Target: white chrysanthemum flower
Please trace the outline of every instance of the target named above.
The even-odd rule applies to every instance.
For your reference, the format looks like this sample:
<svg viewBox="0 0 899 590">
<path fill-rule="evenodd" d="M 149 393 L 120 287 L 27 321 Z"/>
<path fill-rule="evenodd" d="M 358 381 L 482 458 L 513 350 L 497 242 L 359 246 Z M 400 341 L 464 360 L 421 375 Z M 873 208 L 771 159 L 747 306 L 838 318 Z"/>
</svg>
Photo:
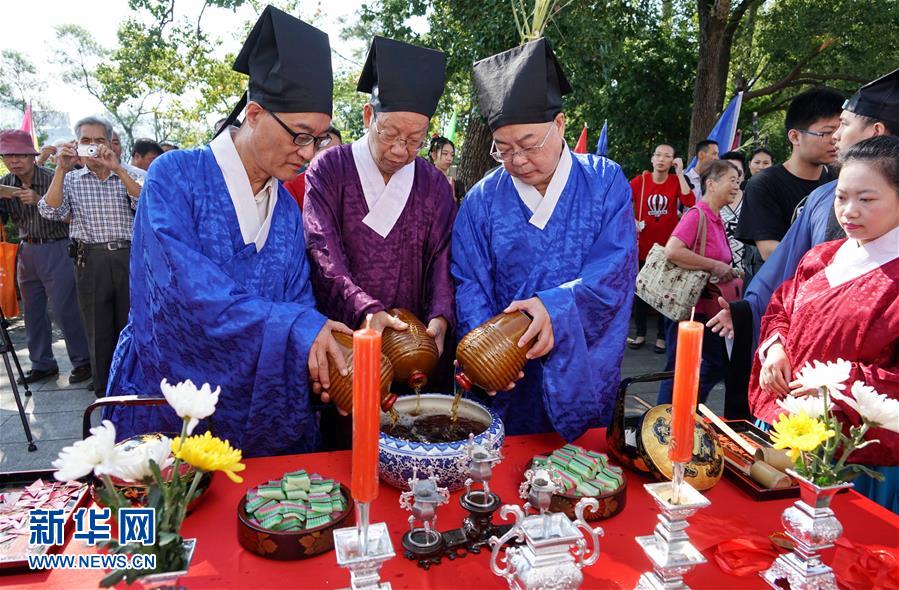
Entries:
<svg viewBox="0 0 899 590">
<path fill-rule="evenodd" d="M 790 414 L 798 415 L 797 414 L 804 413 L 811 418 L 820 418 L 825 412 L 833 407 L 833 403 L 829 402 L 826 409 L 823 396 L 813 396 L 795 397 L 791 395 L 777 401 L 778 405 Z"/>
<path fill-rule="evenodd" d="M 61 450 L 58 457 L 51 465 L 57 470 L 53 476 L 60 481 L 69 481 L 77 479 L 89 474 L 93 471 L 97 476 L 108 472 L 114 459 L 114 452 L 116 434 L 114 425 L 109 420 L 104 420 L 101 425 L 91 429 L 91 436 Z"/>
<path fill-rule="evenodd" d="M 849 379 L 851 371 L 851 362 L 841 359 L 834 362 L 821 363 L 820 361 L 814 361 L 814 366 L 808 363 L 796 374 L 796 379 L 803 387 L 820 391 L 825 388 L 831 393 L 844 390 L 846 387 L 845 382 Z"/>
<path fill-rule="evenodd" d="M 860 381 L 855 381 L 851 388 L 851 395 L 847 395 L 837 392 L 833 392 L 833 398 L 844 403 L 857 412 L 862 418 L 873 426 L 899 433 L 899 400 L 893 399 L 879 393 L 872 387 L 866 385 Z"/>
<path fill-rule="evenodd" d="M 166 379 L 163 379 L 160 386 L 163 394 L 169 404 L 182 419 L 188 419 L 187 434 L 191 434 L 200 420 L 213 414 L 222 388 L 218 387 L 213 391 L 207 382 L 199 389 L 189 380 L 173 385 L 169 384 Z"/>
<path fill-rule="evenodd" d="M 150 462 L 151 458 L 157 465 L 161 471 L 173 462 L 171 454 L 171 440 L 163 436 L 148 439 L 129 449 L 125 449 L 120 446 L 116 448 L 114 452 L 115 456 L 109 474 L 125 481 L 139 482 L 151 477 L 152 473 Z"/>
</svg>

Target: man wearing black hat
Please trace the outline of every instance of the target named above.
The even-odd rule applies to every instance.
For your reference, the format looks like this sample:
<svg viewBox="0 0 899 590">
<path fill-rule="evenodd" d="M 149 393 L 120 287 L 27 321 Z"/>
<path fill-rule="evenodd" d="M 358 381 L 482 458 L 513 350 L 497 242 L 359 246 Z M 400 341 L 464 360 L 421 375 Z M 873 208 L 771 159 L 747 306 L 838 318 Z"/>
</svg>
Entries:
<svg viewBox="0 0 899 590">
<path fill-rule="evenodd" d="M 739 380 L 729 390 L 746 391 L 761 320 L 774 292 L 784 281 L 793 277 L 800 260 L 811 248 L 821 243 L 845 237 L 834 211 L 834 203 L 837 180 L 833 180 L 814 190 L 800 203 L 798 215 L 781 242 L 750 283 L 741 301 L 727 303 L 723 299 L 719 301 L 724 309 L 707 323 L 714 331 L 734 338 L 730 379 Z M 844 103 L 839 126 L 833 135 L 839 155 L 846 154 L 850 147 L 865 139 L 880 135 L 899 135 L 899 68 L 890 73 L 864 86 Z M 748 399 L 741 398 L 736 400 L 725 400 L 725 415 L 730 418 L 745 418 L 749 416 Z"/>
<path fill-rule="evenodd" d="M 445 55 L 438 51 L 376 36 L 369 52 L 357 89 L 372 95 L 362 114 L 367 133 L 355 142 L 326 151 L 313 161 L 306 175 L 306 193 L 303 216 L 312 273 L 312 281 L 320 310 L 328 317 L 357 327 L 369 313 L 374 315 L 373 328 L 406 330 L 406 324 L 386 313 L 393 307 L 406 308 L 427 325 L 427 330 L 442 354 L 445 336 L 453 324 L 453 286 L 449 271 L 451 233 L 455 210 L 451 189 L 440 171 L 416 154 L 427 144 L 429 120 L 433 116 L 445 84 Z"/>
<path fill-rule="evenodd" d="M 307 365 L 314 379 L 328 384 L 328 354 L 346 370 L 330 330 L 351 331 L 345 326 L 328 320 L 315 309 L 299 211 L 279 182 L 290 179 L 329 138 L 326 132 L 331 120 L 332 76 L 328 35 L 279 10 L 266 7 L 234 63 L 234 69 L 250 75 L 249 90 L 210 145 L 195 150 L 179 150 L 161 155 L 149 171 L 135 223 L 131 264 L 131 319 L 119 339 L 109 385 L 109 395 L 159 396 L 159 384 L 164 378 L 173 383 L 188 380 L 222 387 L 214 419 L 216 433 L 249 456 L 312 451 L 318 446 L 318 430 L 309 399 Z M 148 431 L 179 431 L 179 421 L 170 408 L 117 408 L 111 415 L 121 437 Z M 245 118 L 240 129 L 230 126 L 246 103 Z"/>
<path fill-rule="evenodd" d="M 511 434 L 555 430 L 568 440 L 577 439 L 586 429 L 608 422 L 612 414 L 626 338 L 637 269 L 637 253 L 630 187 L 620 167 L 606 157 L 573 154 L 564 141 L 565 118 L 562 112 L 562 96 L 572 90 L 546 39 L 540 39 L 475 63 L 474 72 L 480 110 L 493 132 L 492 156 L 503 165 L 487 174 L 465 197 L 454 227 L 452 273 L 455 278 L 458 331 L 462 335 L 499 312 L 526 311 L 534 321 L 518 343 L 520 347 L 535 338 L 522 377 L 511 391 L 496 392 L 491 402 Z"/>
</svg>

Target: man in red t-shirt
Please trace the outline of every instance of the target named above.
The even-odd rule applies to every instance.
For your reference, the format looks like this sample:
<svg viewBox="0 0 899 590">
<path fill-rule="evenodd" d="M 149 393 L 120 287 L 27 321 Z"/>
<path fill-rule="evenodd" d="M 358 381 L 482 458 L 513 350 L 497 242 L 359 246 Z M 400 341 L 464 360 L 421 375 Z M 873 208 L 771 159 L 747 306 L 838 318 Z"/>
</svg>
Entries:
<svg viewBox="0 0 899 590">
<path fill-rule="evenodd" d="M 679 221 L 677 200 L 686 207 L 695 205 L 695 196 L 685 177 L 682 158 L 676 158 L 674 148 L 667 144 L 660 144 L 655 149 L 651 159 L 652 171 L 645 171 L 630 182 L 633 198 L 638 234 L 638 255 L 641 268 L 652 246 L 657 243 L 664 246 Z M 646 338 L 648 305 L 638 297 L 635 297 L 635 311 L 636 337 L 628 339 L 628 345 L 633 349 L 640 349 L 645 343 Z M 660 353 L 665 352 L 663 317 L 659 314 L 655 352 Z M 675 174 L 670 173 L 673 166 Z"/>
</svg>

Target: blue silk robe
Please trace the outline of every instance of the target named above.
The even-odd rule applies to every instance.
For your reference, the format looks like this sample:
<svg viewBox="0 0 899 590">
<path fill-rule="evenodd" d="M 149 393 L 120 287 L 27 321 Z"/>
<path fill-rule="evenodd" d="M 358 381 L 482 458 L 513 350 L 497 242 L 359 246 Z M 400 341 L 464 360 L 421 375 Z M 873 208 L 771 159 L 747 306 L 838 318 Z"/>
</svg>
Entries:
<svg viewBox="0 0 899 590">
<path fill-rule="evenodd" d="M 625 344 L 637 270 L 637 246 L 629 185 L 619 166 L 605 157 L 572 154 L 571 170 L 554 211 L 543 231 L 529 223 L 531 212 L 519 196 L 508 173 L 501 167 L 492 171 L 469 191 L 460 209 L 453 229 L 452 272 L 457 283 L 456 298 L 458 333 L 461 337 L 484 321 L 501 312 L 510 302 L 539 296 L 551 316 L 555 345 L 547 356 L 527 362 L 523 377 L 510 392 L 500 392 L 490 400 L 511 435 L 555 430 L 570 442 L 589 428 L 607 424 L 612 414 Z"/>
<path fill-rule="evenodd" d="M 131 304 L 129 323 L 121 334 L 112 365 L 108 395 L 161 396 L 159 384 L 164 377 L 172 384 L 189 378 L 197 385 L 207 382 L 222 389 L 212 421 L 214 434 L 228 440 L 248 457 L 314 450 L 318 442 L 318 431 L 308 394 L 307 354 L 326 318 L 315 310 L 299 210 L 291 197 L 281 185 L 266 241 L 258 253 L 255 243 L 245 244 L 224 177 L 209 146 L 194 150 L 177 150 L 163 155 L 153 163 L 143 189 L 134 225 L 130 272 Z M 168 408 L 115 408 L 111 417 L 121 438 L 148 431 L 181 431 L 177 415 Z"/>
<path fill-rule="evenodd" d="M 773 294 L 783 282 L 793 277 L 801 259 L 812 247 L 827 241 L 828 221 L 834 206 L 835 192 L 837 181 L 834 180 L 817 188 L 807 196 L 805 205 L 794 223 L 770 257 L 751 280 L 744 295 L 744 299 L 748 302 L 753 315 L 754 341 L 756 343 L 761 319 L 767 308 Z"/>
</svg>

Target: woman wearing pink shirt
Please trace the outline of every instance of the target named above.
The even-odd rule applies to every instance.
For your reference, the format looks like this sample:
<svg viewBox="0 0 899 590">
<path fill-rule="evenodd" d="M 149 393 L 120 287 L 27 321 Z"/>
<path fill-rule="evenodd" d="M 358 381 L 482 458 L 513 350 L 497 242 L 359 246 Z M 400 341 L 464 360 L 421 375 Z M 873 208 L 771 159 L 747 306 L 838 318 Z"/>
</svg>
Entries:
<svg viewBox="0 0 899 590">
<path fill-rule="evenodd" d="M 726 299 L 739 298 L 742 285 L 739 272 L 732 265 L 732 255 L 720 211 L 724 206 L 733 202 L 740 190 L 739 172 L 734 165 L 724 160 L 718 160 L 711 163 L 701 176 L 702 197 L 696 206 L 685 213 L 667 242 L 665 249 L 668 260 L 674 264 L 685 269 L 708 271 L 712 276 L 695 309 L 695 320 L 704 323 L 720 309 L 716 302 L 719 295 Z M 700 399 L 704 402 L 712 388 L 725 377 L 728 362 L 723 338 L 706 328 L 703 337 L 702 361 L 700 375 Z M 668 321 L 666 331 L 667 353 L 666 371 L 673 370 L 675 362 L 678 322 Z M 668 380 L 661 383 L 659 392 L 658 403 L 671 403 L 672 381 Z M 697 253 L 701 248 L 700 218 L 705 217 L 706 231 L 706 246 L 704 256 Z"/>
</svg>

